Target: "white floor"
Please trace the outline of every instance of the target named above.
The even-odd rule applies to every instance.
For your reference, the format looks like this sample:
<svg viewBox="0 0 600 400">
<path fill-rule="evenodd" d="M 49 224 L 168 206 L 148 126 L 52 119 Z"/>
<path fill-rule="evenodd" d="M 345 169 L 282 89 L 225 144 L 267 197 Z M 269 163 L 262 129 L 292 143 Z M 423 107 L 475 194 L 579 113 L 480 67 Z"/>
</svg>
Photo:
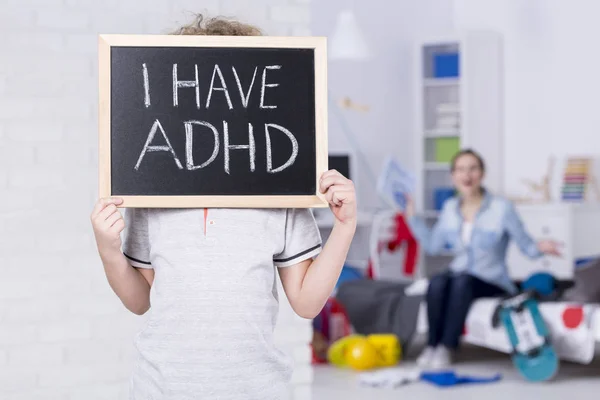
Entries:
<svg viewBox="0 0 600 400">
<path fill-rule="evenodd" d="M 359 386 L 356 373 L 327 366 L 315 368 L 315 382 L 313 392 L 313 400 L 360 400 L 374 398 L 381 400 L 415 399 L 422 400 L 463 400 L 471 398 L 482 400 L 556 400 L 600 399 L 600 353 L 591 365 L 581 365 L 563 362 L 558 375 L 553 381 L 545 383 L 530 383 L 523 381 L 513 367 L 507 355 L 487 350 L 470 347 L 464 348 L 454 368 L 457 374 L 469 374 L 487 376 L 501 373 L 503 377 L 501 381 L 487 384 L 458 386 L 447 388 L 440 388 L 424 382 L 415 382 L 396 389 L 381 389 L 367 388 Z M 408 368 L 415 368 L 414 354 L 409 354 L 409 359 L 402 364 Z"/>
</svg>

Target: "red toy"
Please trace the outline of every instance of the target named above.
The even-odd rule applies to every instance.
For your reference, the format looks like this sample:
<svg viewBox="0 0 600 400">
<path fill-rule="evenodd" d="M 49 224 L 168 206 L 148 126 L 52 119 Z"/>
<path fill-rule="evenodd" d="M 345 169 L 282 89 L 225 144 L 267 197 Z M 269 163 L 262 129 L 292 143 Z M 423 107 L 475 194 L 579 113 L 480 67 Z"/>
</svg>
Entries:
<svg viewBox="0 0 600 400">
<path fill-rule="evenodd" d="M 341 338 L 352 334 L 350 322 L 342 305 L 334 298 L 330 297 L 318 317 L 313 320 L 313 341 L 312 345 L 313 359 L 313 363 L 327 363 L 326 351 L 330 344 Z"/>
<path fill-rule="evenodd" d="M 414 275 L 415 271 L 418 252 L 418 243 L 416 239 L 413 235 L 405 219 L 403 214 L 396 214 L 395 218 L 395 235 L 393 239 L 387 243 L 380 243 L 378 250 L 380 253 L 385 245 L 389 251 L 394 252 L 404 243 L 406 243 L 406 252 L 403 271 L 405 276 L 409 277 Z M 373 269 L 372 261 L 370 260 L 368 265 L 367 276 L 372 279 L 376 279 Z"/>
</svg>

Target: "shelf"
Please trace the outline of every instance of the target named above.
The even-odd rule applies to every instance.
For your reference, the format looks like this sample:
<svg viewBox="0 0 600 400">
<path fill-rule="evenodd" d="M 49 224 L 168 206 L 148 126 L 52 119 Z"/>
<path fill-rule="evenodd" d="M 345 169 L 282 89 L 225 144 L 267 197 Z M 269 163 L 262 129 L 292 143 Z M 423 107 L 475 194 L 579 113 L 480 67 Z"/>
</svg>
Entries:
<svg viewBox="0 0 600 400">
<path fill-rule="evenodd" d="M 429 130 L 425 131 L 425 137 L 428 138 L 452 137 L 460 137 L 460 131 L 455 129 L 431 129 L 433 130 Z"/>
<path fill-rule="evenodd" d="M 463 34 L 437 37 L 422 41 L 416 48 L 414 58 L 419 60 L 414 72 L 416 82 L 414 107 L 416 123 L 412 131 L 418 136 L 415 152 L 419 176 L 417 214 L 424 223 L 431 227 L 441 219 L 441 213 L 435 208 L 439 205 L 441 193 L 435 193 L 439 189 L 443 190 L 452 188 L 451 160 L 461 148 L 475 148 L 484 158 L 487 164 L 494 166 L 486 177 L 486 185 L 493 191 L 504 192 L 502 172 L 505 158 L 502 151 L 504 119 L 502 107 L 504 78 L 503 39 L 501 33 L 468 31 Z M 436 272 L 438 268 L 446 268 L 453 256 L 452 251 L 445 248 L 435 256 L 422 255 L 423 275 Z M 458 69 L 453 57 L 458 54 Z M 453 56 L 444 58 L 436 55 Z"/>
<path fill-rule="evenodd" d="M 425 165 L 425 169 L 431 171 L 449 171 L 450 167 L 450 163 L 442 162 L 426 162 Z"/>
<path fill-rule="evenodd" d="M 427 87 L 448 87 L 457 86 L 461 83 L 459 78 L 451 77 L 453 78 L 428 78 L 424 79 L 424 86 Z"/>
<path fill-rule="evenodd" d="M 439 215 L 439 211 L 435 210 L 426 210 L 419 214 L 422 216 L 422 217 L 431 219 L 433 218 L 437 218 Z"/>
<path fill-rule="evenodd" d="M 459 102 L 451 102 L 449 103 L 444 103 L 438 104 L 436 108 L 436 112 L 439 114 L 456 114 L 460 115 L 461 111 L 461 108 Z"/>
</svg>

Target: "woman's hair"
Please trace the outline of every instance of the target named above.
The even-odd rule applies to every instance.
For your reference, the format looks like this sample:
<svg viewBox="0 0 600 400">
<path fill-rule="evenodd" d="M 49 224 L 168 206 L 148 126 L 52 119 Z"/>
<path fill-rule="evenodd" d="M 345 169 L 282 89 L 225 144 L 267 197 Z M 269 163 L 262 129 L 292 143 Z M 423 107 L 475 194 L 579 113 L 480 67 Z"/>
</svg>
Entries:
<svg viewBox="0 0 600 400">
<path fill-rule="evenodd" d="M 223 17 L 206 18 L 201 14 L 196 14 L 192 22 L 177 29 L 173 34 L 178 35 L 192 35 L 215 36 L 260 36 L 264 33 L 257 27 L 234 20 Z"/>
<path fill-rule="evenodd" d="M 483 159 L 478 153 L 471 149 L 464 149 L 459 151 L 459 152 L 455 154 L 451 161 L 451 172 L 454 172 L 457 160 L 461 157 L 465 155 L 470 155 L 474 157 L 477 161 L 482 172 L 485 172 L 485 163 Z"/>
</svg>

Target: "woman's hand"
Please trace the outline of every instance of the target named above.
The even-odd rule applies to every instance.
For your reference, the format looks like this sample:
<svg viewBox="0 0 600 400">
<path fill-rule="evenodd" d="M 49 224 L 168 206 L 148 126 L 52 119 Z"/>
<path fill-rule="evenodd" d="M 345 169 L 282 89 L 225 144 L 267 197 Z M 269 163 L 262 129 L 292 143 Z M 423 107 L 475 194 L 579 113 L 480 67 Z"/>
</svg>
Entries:
<svg viewBox="0 0 600 400">
<path fill-rule="evenodd" d="M 538 250 L 544 254 L 556 256 L 560 256 L 561 254 L 559 250 L 560 245 L 558 242 L 551 240 L 542 240 L 537 242 L 537 246 Z"/>
<path fill-rule="evenodd" d="M 414 201 L 411 195 L 409 194 L 404 194 L 405 199 L 406 203 L 404 211 L 404 215 L 406 219 L 413 217 L 415 214 L 415 210 Z"/>
</svg>

